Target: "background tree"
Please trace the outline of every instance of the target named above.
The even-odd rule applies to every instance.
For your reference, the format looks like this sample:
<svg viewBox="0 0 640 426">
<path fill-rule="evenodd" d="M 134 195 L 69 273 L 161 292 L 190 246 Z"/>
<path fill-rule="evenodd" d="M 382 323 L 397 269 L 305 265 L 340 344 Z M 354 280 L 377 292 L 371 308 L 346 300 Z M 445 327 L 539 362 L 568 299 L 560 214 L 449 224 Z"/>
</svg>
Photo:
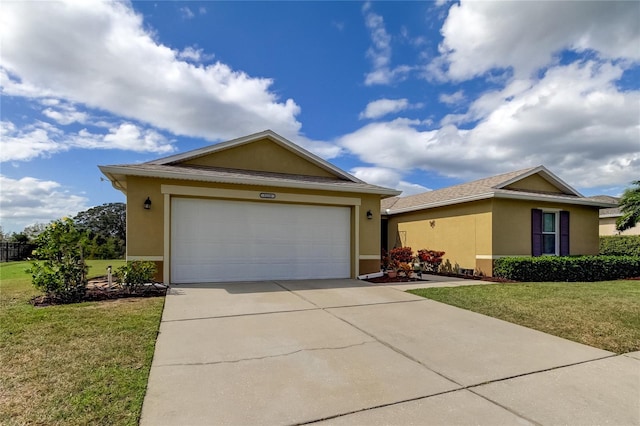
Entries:
<svg viewBox="0 0 640 426">
<path fill-rule="evenodd" d="M 620 201 L 620 208 L 623 215 L 616 220 L 616 227 L 618 231 L 623 231 L 634 227 L 640 220 L 640 180 L 632 181 L 632 186 L 625 190 Z"/>
<path fill-rule="evenodd" d="M 28 241 L 33 241 L 43 232 L 44 232 L 48 225 L 43 223 L 35 223 L 35 224 L 28 226 L 27 225 L 21 233 L 22 234 L 26 235 L 28 239 Z"/>
<path fill-rule="evenodd" d="M 126 207 L 124 203 L 107 203 L 100 206 L 94 207 L 79 213 L 73 218 L 78 227 L 104 237 L 114 237 L 121 240 L 126 240 Z"/>
<path fill-rule="evenodd" d="M 126 205 L 123 203 L 108 203 L 94 207 L 79 213 L 73 219 L 79 229 L 87 233 L 88 240 L 87 251 L 87 258 L 93 258 L 106 259 L 119 258 L 123 257 L 126 249 Z"/>
</svg>

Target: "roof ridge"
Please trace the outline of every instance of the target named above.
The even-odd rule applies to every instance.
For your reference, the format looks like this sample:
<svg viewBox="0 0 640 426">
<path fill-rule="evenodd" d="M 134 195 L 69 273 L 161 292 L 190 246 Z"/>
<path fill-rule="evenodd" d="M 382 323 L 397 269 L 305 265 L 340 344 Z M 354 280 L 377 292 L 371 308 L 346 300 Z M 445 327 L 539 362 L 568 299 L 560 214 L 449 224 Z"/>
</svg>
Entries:
<svg viewBox="0 0 640 426">
<path fill-rule="evenodd" d="M 477 179 L 469 182 L 465 182 L 441 188 L 422 192 L 422 193 L 415 194 L 400 198 L 406 199 L 415 198 L 427 193 L 435 193 L 439 191 L 450 190 L 456 189 L 462 187 L 477 185 L 482 182 L 499 178 L 501 178 L 504 176 L 511 176 L 511 180 L 512 179 L 520 175 L 526 174 L 526 173 L 531 171 L 541 166 L 538 166 L 509 172 L 505 172 L 500 174 Z M 504 179 L 503 181 L 497 182 L 490 186 L 491 188 L 496 189 L 495 187 L 501 184 L 510 180 L 510 179 Z"/>
</svg>

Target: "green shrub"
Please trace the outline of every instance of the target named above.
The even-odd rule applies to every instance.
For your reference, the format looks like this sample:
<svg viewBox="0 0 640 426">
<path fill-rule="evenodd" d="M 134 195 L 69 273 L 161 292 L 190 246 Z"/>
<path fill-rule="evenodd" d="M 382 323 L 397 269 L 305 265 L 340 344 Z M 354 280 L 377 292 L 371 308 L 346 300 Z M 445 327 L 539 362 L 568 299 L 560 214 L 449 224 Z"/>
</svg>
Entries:
<svg viewBox="0 0 640 426">
<path fill-rule="evenodd" d="M 634 277 L 640 276 L 640 257 L 634 256 L 569 256 L 565 257 L 547 256 L 539 257 L 508 257 L 496 259 L 493 272 L 494 276 L 519 281 L 533 282 L 556 281 L 600 281 Z"/>
<path fill-rule="evenodd" d="M 599 252 L 601 255 L 624 256 L 640 256 L 640 235 L 619 235 L 615 236 L 601 236 L 599 242 Z"/>
<path fill-rule="evenodd" d="M 114 274 L 117 283 L 123 287 L 128 293 L 138 293 L 143 289 L 145 284 L 153 282 L 156 271 L 155 263 L 148 261 L 131 261 L 120 267 L 116 270 Z"/>
<path fill-rule="evenodd" d="M 40 261 L 33 262 L 32 266 L 27 272 L 32 273 L 32 283 L 40 290 L 46 293 L 50 297 L 64 303 L 70 303 L 79 301 L 85 296 L 87 281 L 86 276 L 88 269 L 83 256 L 84 245 L 86 241 L 85 234 L 77 229 L 72 219 L 64 218 L 51 223 L 36 239 L 37 248 L 33 253 Z"/>
</svg>

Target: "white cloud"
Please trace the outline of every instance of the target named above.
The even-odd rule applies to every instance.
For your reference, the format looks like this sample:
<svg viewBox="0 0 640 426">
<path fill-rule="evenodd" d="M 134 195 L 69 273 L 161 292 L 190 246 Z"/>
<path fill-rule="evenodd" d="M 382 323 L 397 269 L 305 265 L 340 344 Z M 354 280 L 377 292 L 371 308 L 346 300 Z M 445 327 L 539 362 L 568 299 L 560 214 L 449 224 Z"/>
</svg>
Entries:
<svg viewBox="0 0 640 426">
<path fill-rule="evenodd" d="M 19 232 L 26 226 L 36 223 L 46 223 L 64 216 L 73 216 L 79 212 L 87 209 L 87 198 L 75 195 L 64 189 L 58 182 L 42 180 L 31 177 L 24 177 L 16 180 L 0 174 L 0 186 L 2 190 L 0 194 L 0 220 L 5 231 Z"/>
<path fill-rule="evenodd" d="M 109 128 L 108 133 L 102 134 L 91 133 L 85 129 L 75 132 L 66 133 L 51 124 L 39 121 L 20 129 L 11 122 L 3 121 L 0 125 L 0 130 L 2 137 L 0 155 L 0 162 L 15 161 L 26 161 L 41 157 L 46 158 L 55 153 L 67 151 L 73 148 L 88 149 L 119 149 L 137 152 L 149 152 L 163 154 L 173 152 L 175 149 L 170 141 L 153 129 L 145 129 L 131 123 L 123 123 Z"/>
<path fill-rule="evenodd" d="M 399 79 L 405 78 L 412 68 L 406 65 L 401 65 L 391 69 L 391 57 L 392 53 L 391 44 L 391 37 L 386 30 L 383 17 L 371 11 L 371 5 L 368 1 L 362 8 L 365 18 L 365 24 L 370 33 L 372 45 L 367 52 L 367 56 L 371 59 L 373 68 L 371 72 L 367 73 L 365 77 L 365 85 L 382 85 L 389 84 Z"/>
<path fill-rule="evenodd" d="M 194 13 L 189 7 L 185 6 L 186 7 L 182 7 L 179 9 L 184 20 L 185 19 L 191 19 L 195 17 L 195 15 Z"/>
<path fill-rule="evenodd" d="M 13 161 L 27 161 L 39 157 L 45 157 L 57 152 L 64 151 L 65 147 L 53 139 L 59 136 L 61 132 L 56 128 L 45 123 L 39 122 L 19 130 L 12 122 L 2 121 L 0 124 L 0 133 L 2 136 L 0 143 L 0 162 Z"/>
<path fill-rule="evenodd" d="M 388 114 L 396 113 L 411 108 L 418 108 L 422 107 L 422 104 L 410 104 L 406 98 L 400 99 L 388 99 L 384 98 L 368 103 L 364 111 L 360 113 L 359 118 L 362 119 L 364 118 L 373 119 L 379 118 Z"/>
<path fill-rule="evenodd" d="M 439 48 L 441 56 L 435 59 L 429 70 L 434 77 L 443 79 L 464 80 L 483 74 L 490 70 L 512 67 L 514 74 L 517 78 L 528 78 L 538 69 L 554 63 L 554 55 L 567 48 L 581 53 L 592 49 L 602 59 L 623 58 L 640 61 L 640 9 L 635 1 L 530 1 L 526 2 L 506 1 L 463 1 L 452 6 L 441 30 L 444 39 Z"/>
<path fill-rule="evenodd" d="M 84 123 L 88 120 L 89 116 L 86 112 L 78 111 L 74 105 L 61 103 L 55 99 L 56 103 L 42 111 L 43 114 L 48 117 L 63 125 L 68 125 L 75 122 Z M 55 100 L 47 99 L 48 104 L 50 104 Z"/>
<path fill-rule="evenodd" d="M 174 134 L 202 138 L 215 141 L 253 133 L 269 128 L 312 149 L 321 156 L 339 153 L 339 148 L 317 141 L 313 143 L 300 135 L 301 124 L 296 118 L 301 108 L 291 99 L 281 101 L 271 89 L 273 79 L 252 77 L 219 62 L 207 66 L 193 64 L 180 60 L 176 51 L 155 41 L 152 31 L 146 29 L 141 15 L 135 13 L 127 3 L 95 1 L 68 2 L 11 2 L 4 4 L 0 24 L 3 60 L 0 75 L 3 95 L 62 99 L 89 107 L 105 110 L 119 116 L 137 120 Z"/>
<path fill-rule="evenodd" d="M 205 54 L 203 49 L 199 49 L 189 46 L 178 52 L 177 57 L 180 59 L 197 63 L 204 62 L 212 60 L 216 56 L 213 54 Z"/>
<path fill-rule="evenodd" d="M 444 94 L 444 93 L 439 95 L 439 101 L 447 105 L 456 105 L 461 103 L 466 100 L 463 90 L 459 90 L 451 94 Z"/>
<path fill-rule="evenodd" d="M 614 84 L 623 72 L 619 65 L 603 65 L 590 61 L 554 67 L 540 80 L 514 80 L 503 89 L 487 93 L 476 100 L 465 114 L 446 118 L 439 130 L 421 131 L 417 120 L 398 119 L 387 122 L 371 123 L 339 139 L 339 143 L 362 160 L 372 165 L 405 172 L 412 169 L 435 170 L 444 175 L 466 179 L 491 175 L 506 171 L 544 164 L 574 186 L 584 188 L 624 183 L 636 179 L 640 165 L 640 91 L 622 91 Z M 458 124 L 478 121 L 476 125 L 469 130 L 459 129 Z"/>
<path fill-rule="evenodd" d="M 393 188 L 402 191 L 402 196 L 411 195 L 424 192 L 431 190 L 430 189 L 418 184 L 408 182 L 402 179 L 402 174 L 398 171 L 387 168 L 379 167 L 357 167 L 351 170 L 351 172 L 354 176 L 368 183 L 385 187 Z"/>
<path fill-rule="evenodd" d="M 70 141 L 73 146 L 78 148 L 95 149 L 117 149 L 128 150 L 138 152 L 169 153 L 175 150 L 170 141 L 154 130 L 150 129 L 143 129 L 131 123 L 123 123 L 118 126 L 110 128 L 108 134 L 93 134 L 84 129 L 71 137 Z"/>
</svg>

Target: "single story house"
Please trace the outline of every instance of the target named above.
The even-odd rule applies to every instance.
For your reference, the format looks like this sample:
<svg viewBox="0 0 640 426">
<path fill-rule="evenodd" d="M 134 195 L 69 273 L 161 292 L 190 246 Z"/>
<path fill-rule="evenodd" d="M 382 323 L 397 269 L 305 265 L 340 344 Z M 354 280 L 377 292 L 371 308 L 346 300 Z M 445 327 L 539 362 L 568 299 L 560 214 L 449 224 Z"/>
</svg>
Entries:
<svg viewBox="0 0 640 426">
<path fill-rule="evenodd" d="M 539 166 L 411 196 L 387 198 L 381 203 L 383 248 L 410 246 L 415 252 L 419 249 L 445 251 L 444 259 L 452 265 L 492 276 L 494 259 L 508 256 L 573 255 L 598 254 L 598 231 L 599 209 L 613 206 L 609 203 L 588 199 L 543 166 Z"/>
<path fill-rule="evenodd" d="M 594 200 L 609 203 L 616 206 L 614 207 L 604 208 L 600 210 L 599 217 L 599 233 L 601 236 L 624 235 L 640 235 L 640 225 L 637 225 L 631 228 L 621 232 L 616 229 L 616 220 L 623 215 L 619 206 L 620 198 L 604 195 L 590 196 L 587 198 Z"/>
<path fill-rule="evenodd" d="M 396 190 L 367 184 L 273 132 L 268 130 L 252 135 L 140 164 L 98 166 L 115 188 L 123 192 L 127 200 L 127 260 L 147 260 L 157 262 L 159 279 L 166 283 L 184 283 L 281 279 L 330 278 L 354 278 L 361 274 L 376 272 L 380 270 L 380 199 L 401 194 Z"/>
</svg>

